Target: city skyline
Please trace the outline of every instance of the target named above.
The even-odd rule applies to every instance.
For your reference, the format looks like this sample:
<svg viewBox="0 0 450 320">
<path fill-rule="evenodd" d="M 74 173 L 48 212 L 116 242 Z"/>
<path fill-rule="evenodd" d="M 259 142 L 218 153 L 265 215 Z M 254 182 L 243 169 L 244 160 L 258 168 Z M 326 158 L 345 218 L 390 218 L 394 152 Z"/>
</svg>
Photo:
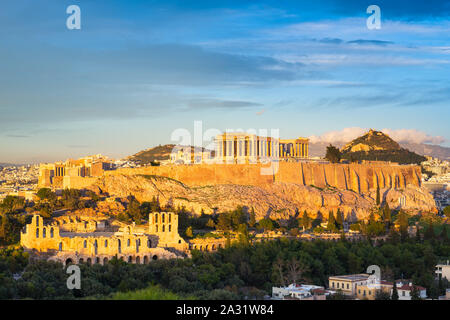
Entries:
<svg viewBox="0 0 450 320">
<path fill-rule="evenodd" d="M 450 41 L 449 4 L 444 1 L 430 1 L 425 4 L 405 1 L 388 2 L 342 1 L 329 0 L 321 3 L 261 1 L 255 2 L 228 1 L 220 3 L 181 1 L 142 3 L 135 1 L 76 1 L 81 10 L 81 30 L 68 30 L 66 9 L 74 1 L 20 1 L 4 4 L 0 17 L 1 49 L 1 101 L 0 162 L 36 163 L 100 153 L 119 158 L 159 144 L 174 143 L 169 137 L 178 127 L 193 130 L 193 121 L 202 120 L 205 129 L 279 129 L 282 137 L 302 136 L 325 141 L 338 137 L 348 138 L 370 128 L 388 132 L 395 138 L 449 146 L 450 130 L 448 126 L 450 89 L 448 85 Z M 377 4 L 381 10 L 381 30 L 367 29 L 367 6 Z"/>
</svg>

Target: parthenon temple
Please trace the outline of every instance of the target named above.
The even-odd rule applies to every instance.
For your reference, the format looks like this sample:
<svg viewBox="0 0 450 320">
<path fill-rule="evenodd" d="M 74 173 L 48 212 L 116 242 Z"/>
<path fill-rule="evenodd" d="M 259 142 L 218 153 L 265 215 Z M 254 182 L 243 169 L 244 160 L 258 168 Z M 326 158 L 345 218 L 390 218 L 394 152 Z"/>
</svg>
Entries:
<svg viewBox="0 0 450 320">
<path fill-rule="evenodd" d="M 224 133 L 215 137 L 216 150 L 215 151 L 215 162 L 230 163 L 256 163 L 276 159 L 284 160 L 285 159 L 304 159 L 308 158 L 309 139 L 300 137 L 296 139 L 279 139 L 271 137 L 262 137 L 254 134 L 240 133 Z"/>
</svg>

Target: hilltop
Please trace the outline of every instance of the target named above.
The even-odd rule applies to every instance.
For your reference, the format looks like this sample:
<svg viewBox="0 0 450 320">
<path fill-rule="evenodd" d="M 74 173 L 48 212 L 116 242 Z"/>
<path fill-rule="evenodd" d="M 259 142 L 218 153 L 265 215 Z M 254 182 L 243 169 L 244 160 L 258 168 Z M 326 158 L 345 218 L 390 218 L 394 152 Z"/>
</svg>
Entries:
<svg viewBox="0 0 450 320">
<path fill-rule="evenodd" d="M 194 152 L 208 151 L 207 149 L 199 147 L 186 146 L 182 146 L 171 144 L 167 144 L 165 145 L 161 145 L 141 151 L 127 158 L 129 160 L 135 161 L 144 164 L 149 164 L 153 162 L 158 162 L 168 160 L 170 159 L 170 156 L 175 147 L 180 148 L 190 148 L 191 152 L 196 151 Z"/>
<path fill-rule="evenodd" d="M 345 145 L 341 150 L 343 158 L 352 161 L 360 160 L 381 161 L 387 161 L 396 162 L 402 164 L 419 164 L 427 159 L 426 158 L 407 149 L 403 148 L 395 141 L 386 134 L 380 131 L 376 131 L 371 129 L 371 130 L 362 136 L 355 139 Z"/>
<path fill-rule="evenodd" d="M 141 151 L 129 157 L 128 156 L 128 160 L 136 161 L 142 164 L 150 164 L 151 162 L 168 160 L 172 151 L 175 146 L 174 144 L 168 144 L 166 145 L 161 145 Z"/>
</svg>

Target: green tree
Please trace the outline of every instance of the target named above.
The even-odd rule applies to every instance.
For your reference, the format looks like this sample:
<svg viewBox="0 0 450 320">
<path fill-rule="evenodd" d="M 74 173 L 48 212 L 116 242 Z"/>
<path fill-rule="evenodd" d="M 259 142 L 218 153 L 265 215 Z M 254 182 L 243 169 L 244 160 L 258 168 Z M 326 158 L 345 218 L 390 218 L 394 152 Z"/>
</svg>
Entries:
<svg viewBox="0 0 450 320">
<path fill-rule="evenodd" d="M 255 212 L 253 207 L 252 209 L 249 216 L 249 221 L 248 223 L 251 228 L 255 227 L 256 223 L 256 217 Z"/>
<path fill-rule="evenodd" d="M 421 300 L 419 293 L 419 292 L 418 288 L 414 285 L 412 286 L 411 295 L 411 300 Z"/>
<path fill-rule="evenodd" d="M 343 229 L 343 225 L 344 221 L 343 215 L 339 208 L 338 209 L 336 215 L 336 225 L 339 230 Z"/>
<path fill-rule="evenodd" d="M 434 227 L 432 222 L 430 220 L 429 222 L 426 229 L 424 233 L 424 239 L 427 240 L 433 240 L 435 237 Z"/>
<path fill-rule="evenodd" d="M 380 205 L 381 201 L 380 198 L 381 198 L 380 194 L 380 190 L 379 186 L 377 186 L 376 195 L 376 204 L 379 205 Z"/>
<path fill-rule="evenodd" d="M 399 300 L 398 290 L 397 289 L 396 283 L 394 280 L 393 286 L 391 300 Z"/>
<path fill-rule="evenodd" d="M 329 160 L 332 163 L 339 163 L 341 159 L 341 153 L 339 149 L 334 146 L 330 144 L 328 147 L 327 145 L 325 159 Z"/>
<path fill-rule="evenodd" d="M 333 212 L 330 209 L 327 225 L 327 230 L 331 232 L 335 232 L 337 231 L 336 222 Z"/>
<path fill-rule="evenodd" d="M 400 235 L 402 240 L 404 240 L 408 238 L 408 225 L 409 227 L 408 221 L 408 217 L 406 213 L 402 210 L 401 209 L 398 215 L 398 220 Z"/>
<path fill-rule="evenodd" d="M 307 210 L 305 210 L 300 220 L 300 225 L 305 229 L 303 230 L 307 230 L 311 228 L 312 223 L 311 219 L 308 215 L 306 211 Z"/>
<path fill-rule="evenodd" d="M 260 228 L 264 229 L 264 231 L 270 231 L 274 230 L 275 226 L 274 227 L 274 222 L 269 218 L 265 218 L 261 220 L 260 220 L 258 224 Z"/>
<path fill-rule="evenodd" d="M 39 197 L 40 200 L 46 200 L 44 199 L 50 200 L 54 198 L 56 198 L 56 196 L 52 191 L 51 189 L 47 188 L 40 188 L 36 194 L 38 198 Z"/>
<path fill-rule="evenodd" d="M 186 237 L 191 238 L 193 238 L 194 235 L 193 234 L 192 226 L 189 226 L 186 230 L 186 232 L 185 230 Z"/>
<path fill-rule="evenodd" d="M 446 206 L 443 210 L 444 215 L 448 218 L 450 218 L 450 206 Z"/>
<path fill-rule="evenodd" d="M 386 203 L 383 209 L 383 218 L 384 220 L 388 225 L 389 226 L 391 222 L 391 211 L 388 203 L 386 201 Z"/>
</svg>

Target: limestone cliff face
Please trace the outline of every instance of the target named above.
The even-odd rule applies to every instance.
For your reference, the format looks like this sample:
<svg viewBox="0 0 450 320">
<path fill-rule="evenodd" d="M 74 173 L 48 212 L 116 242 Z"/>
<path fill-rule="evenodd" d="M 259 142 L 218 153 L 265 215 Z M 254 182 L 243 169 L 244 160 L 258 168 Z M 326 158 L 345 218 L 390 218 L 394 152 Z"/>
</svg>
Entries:
<svg viewBox="0 0 450 320">
<path fill-rule="evenodd" d="M 229 184 L 247 185 L 265 187 L 274 183 L 293 183 L 306 186 L 312 186 L 323 188 L 330 186 L 343 190 L 351 190 L 358 193 L 365 193 L 377 188 L 404 188 L 409 185 L 421 186 L 420 174 L 420 167 L 413 165 L 395 165 L 379 164 L 375 165 L 359 164 L 335 164 L 278 162 L 272 166 L 265 164 L 231 164 L 201 165 L 191 165 L 148 167 L 133 169 L 121 169 L 114 171 L 106 171 L 104 175 L 138 175 L 136 174 L 163 176 L 180 181 L 189 186 L 203 186 Z"/>
<path fill-rule="evenodd" d="M 156 195 L 162 204 L 171 204 L 175 206 L 184 206 L 189 210 L 199 214 L 202 210 L 206 213 L 211 213 L 215 210 L 221 211 L 232 210 L 239 205 L 254 209 L 258 219 L 268 216 L 274 218 L 287 218 L 295 213 L 297 208 L 301 213 L 305 210 L 313 217 L 320 215 L 327 218 L 329 209 L 335 211 L 339 208 L 348 217 L 352 220 L 367 218 L 371 209 L 375 204 L 375 192 L 359 193 L 349 190 L 341 190 L 330 186 L 322 188 L 289 182 L 273 182 L 262 185 L 221 184 L 211 185 L 189 186 L 171 178 L 159 176 L 137 174 L 133 175 L 117 173 L 113 175 L 106 175 L 98 180 L 97 185 L 103 191 L 118 197 L 125 197 L 132 193 L 140 201 L 151 201 Z M 403 208 L 413 210 L 431 211 L 434 207 L 434 201 L 430 194 L 412 184 L 410 184 L 401 190 L 386 188 L 380 189 L 383 196 L 392 208 L 397 208 L 400 203 L 398 198 L 402 198 Z"/>
</svg>

